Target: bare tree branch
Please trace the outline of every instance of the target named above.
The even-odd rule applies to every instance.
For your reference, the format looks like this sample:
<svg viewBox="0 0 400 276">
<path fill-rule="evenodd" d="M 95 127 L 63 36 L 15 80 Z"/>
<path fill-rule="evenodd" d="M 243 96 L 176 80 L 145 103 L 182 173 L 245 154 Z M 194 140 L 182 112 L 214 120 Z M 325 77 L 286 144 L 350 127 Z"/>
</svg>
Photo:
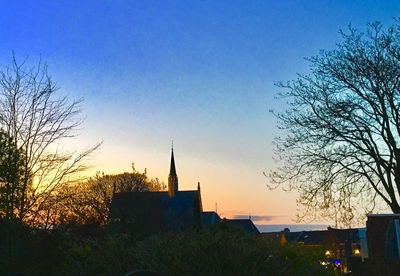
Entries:
<svg viewBox="0 0 400 276">
<path fill-rule="evenodd" d="M 77 135 L 77 131 L 83 122 L 80 117 L 82 100 L 69 101 L 66 97 L 60 97 L 56 94 L 58 89 L 48 74 L 47 65 L 40 61 L 36 67 L 28 68 L 25 61 L 18 63 L 14 54 L 11 65 L 0 71 L 0 128 L 12 141 L 12 145 L 16 148 L 21 159 L 22 168 L 18 175 L 18 186 L 21 192 L 11 208 L 12 212 L 7 215 L 26 222 L 33 222 L 37 216 L 38 210 L 42 209 L 51 194 L 61 186 L 66 185 L 80 178 L 78 174 L 86 168 L 84 161 L 100 144 L 95 145 L 82 152 L 63 151 L 58 147 L 67 139 Z M 2 182 L 7 186 L 11 183 Z"/>
<path fill-rule="evenodd" d="M 279 169 L 271 174 L 272 185 L 300 191 L 299 204 L 305 207 L 305 213 L 299 217 L 320 215 L 333 218 L 337 222 L 348 225 L 355 218 L 361 209 L 371 212 L 379 201 L 384 202 L 396 213 L 400 213 L 400 112 L 400 30 L 398 25 L 392 26 L 385 30 L 380 23 L 368 24 L 368 31 L 364 34 L 351 27 L 347 32 L 341 31 L 342 40 L 333 51 L 321 51 L 318 55 L 308 59 L 311 71 L 310 75 L 299 75 L 296 80 L 277 84 L 282 90 L 281 97 L 289 100 L 289 108 L 283 113 L 275 114 L 279 121 L 279 128 L 285 132 L 285 137 L 275 139 L 275 158 L 280 164 Z"/>
</svg>

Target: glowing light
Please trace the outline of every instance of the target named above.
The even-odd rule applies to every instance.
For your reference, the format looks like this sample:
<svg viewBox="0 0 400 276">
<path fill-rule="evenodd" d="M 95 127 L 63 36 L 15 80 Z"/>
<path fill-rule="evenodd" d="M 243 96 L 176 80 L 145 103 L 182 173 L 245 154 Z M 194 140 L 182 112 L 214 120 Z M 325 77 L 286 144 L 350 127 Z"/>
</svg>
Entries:
<svg viewBox="0 0 400 276">
<path fill-rule="evenodd" d="M 325 254 L 326 256 L 330 256 L 331 254 L 329 250 L 326 250 Z"/>
<path fill-rule="evenodd" d="M 353 251 L 354 255 L 360 255 L 360 250 L 358 249 L 356 249 Z"/>
</svg>

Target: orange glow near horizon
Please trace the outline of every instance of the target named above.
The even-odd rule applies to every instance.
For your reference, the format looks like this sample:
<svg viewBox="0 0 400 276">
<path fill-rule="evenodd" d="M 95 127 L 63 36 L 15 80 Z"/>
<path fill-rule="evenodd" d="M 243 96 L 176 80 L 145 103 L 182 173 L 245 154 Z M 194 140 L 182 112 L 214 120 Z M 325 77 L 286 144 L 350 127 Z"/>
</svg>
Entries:
<svg viewBox="0 0 400 276">
<path fill-rule="evenodd" d="M 113 174 L 131 171 L 132 161 L 138 171 L 147 170 L 150 177 L 157 177 L 162 181 L 167 182 L 170 156 L 170 141 L 174 140 L 174 150 L 180 189 L 194 189 L 201 183 L 204 210 L 215 210 L 216 202 L 219 214 L 224 217 L 251 216 L 256 224 L 294 224 L 297 210 L 295 192 L 269 191 L 267 185 L 269 180 L 262 174 L 277 167 L 272 159 L 274 137 L 285 135 L 277 126 L 277 119 L 270 110 L 280 113 L 288 107 L 286 101 L 278 96 L 283 90 L 274 84 L 295 79 L 299 75 L 308 75 L 311 69 L 306 57 L 313 57 L 322 50 L 334 50 L 341 38 L 338 30 L 351 26 L 361 31 L 365 30 L 366 23 L 379 21 L 385 26 L 393 25 L 400 11 L 400 2 L 389 1 L 302 1 L 189 1 L 174 1 L 174 5 L 167 1 L 107 1 L 107 5 L 100 1 L 52 1 L 2 1 L 0 63 L 5 69 L 12 60 L 12 53 L 29 68 L 39 62 L 47 63 L 49 76 L 56 82 L 58 96 L 69 100 L 82 99 L 80 117 L 86 118 L 73 139 L 68 140 L 68 149 L 83 149 L 104 140 L 102 147 L 87 161 L 92 167 L 87 172 L 89 177 L 98 171 Z"/>
<path fill-rule="evenodd" d="M 251 170 L 247 168 L 239 168 L 235 163 L 212 162 L 182 155 L 178 148 L 174 150 L 180 190 L 192 190 L 197 189 L 197 182 L 200 182 L 203 207 L 204 211 L 215 211 L 216 205 L 218 214 L 222 217 L 231 218 L 243 218 L 251 216 L 255 224 L 294 224 L 295 214 L 291 211 L 296 208 L 294 194 L 281 191 L 269 191 L 266 185 L 268 180 L 261 171 Z M 157 177 L 166 184 L 169 171 L 170 151 L 161 153 L 134 148 L 124 149 L 114 145 L 104 145 L 92 158 L 92 168 L 86 173 L 90 176 L 99 171 L 109 174 L 114 174 L 132 171 L 131 166 L 133 161 L 136 170 L 141 171 L 147 170 L 148 175 L 152 178 Z"/>
</svg>

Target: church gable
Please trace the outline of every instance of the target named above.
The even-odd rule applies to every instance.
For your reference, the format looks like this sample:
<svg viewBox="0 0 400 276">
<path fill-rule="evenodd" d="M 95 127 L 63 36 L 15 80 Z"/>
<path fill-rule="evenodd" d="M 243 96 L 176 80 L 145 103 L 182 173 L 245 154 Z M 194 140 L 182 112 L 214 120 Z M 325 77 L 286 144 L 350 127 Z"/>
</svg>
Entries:
<svg viewBox="0 0 400 276">
<path fill-rule="evenodd" d="M 199 227 L 201 210 L 199 192 L 197 191 L 178 191 L 172 199 L 167 192 L 131 192 L 117 193 L 113 198 L 110 208 L 110 218 L 111 222 L 118 222 L 130 228 L 135 232 L 139 232 L 144 234 L 162 232 L 189 230 Z"/>
</svg>

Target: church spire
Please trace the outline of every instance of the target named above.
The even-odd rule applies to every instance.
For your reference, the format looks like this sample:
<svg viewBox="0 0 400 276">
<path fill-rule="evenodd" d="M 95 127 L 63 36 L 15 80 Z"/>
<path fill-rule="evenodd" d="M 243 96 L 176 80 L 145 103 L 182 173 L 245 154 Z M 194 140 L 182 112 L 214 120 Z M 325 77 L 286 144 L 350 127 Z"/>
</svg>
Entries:
<svg viewBox="0 0 400 276">
<path fill-rule="evenodd" d="M 173 197 L 178 190 L 178 178 L 176 172 L 174 157 L 173 147 L 172 146 L 171 153 L 170 171 L 168 179 L 168 193 L 170 197 Z"/>
</svg>

